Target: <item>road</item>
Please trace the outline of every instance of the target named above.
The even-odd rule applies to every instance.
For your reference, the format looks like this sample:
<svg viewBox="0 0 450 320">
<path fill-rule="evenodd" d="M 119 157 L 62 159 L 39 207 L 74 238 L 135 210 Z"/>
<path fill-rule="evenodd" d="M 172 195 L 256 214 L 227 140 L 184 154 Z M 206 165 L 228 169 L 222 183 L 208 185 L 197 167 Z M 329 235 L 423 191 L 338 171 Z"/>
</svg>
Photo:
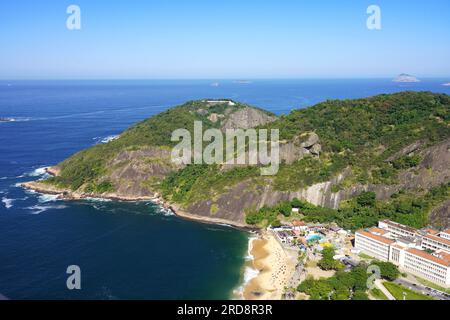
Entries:
<svg viewBox="0 0 450 320">
<path fill-rule="evenodd" d="M 418 283 L 413 282 L 403 278 L 402 279 L 398 279 L 394 281 L 394 282 L 412 290 L 431 297 L 437 300 L 450 300 L 450 294 L 445 293 Z"/>
</svg>

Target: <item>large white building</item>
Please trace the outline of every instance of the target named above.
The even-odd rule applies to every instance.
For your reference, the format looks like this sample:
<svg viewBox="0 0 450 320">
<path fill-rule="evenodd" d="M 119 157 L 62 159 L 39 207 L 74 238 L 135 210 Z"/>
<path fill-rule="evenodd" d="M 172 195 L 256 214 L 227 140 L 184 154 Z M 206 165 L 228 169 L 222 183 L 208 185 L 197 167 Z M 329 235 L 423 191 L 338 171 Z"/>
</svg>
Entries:
<svg viewBox="0 0 450 320">
<path fill-rule="evenodd" d="M 383 261 L 389 261 L 398 266 L 402 270 L 416 275 L 444 287 L 450 287 L 450 229 L 440 232 L 432 230 L 418 230 L 387 220 L 379 221 L 379 226 L 368 229 L 358 230 L 355 234 L 355 247 L 366 254 Z"/>
</svg>

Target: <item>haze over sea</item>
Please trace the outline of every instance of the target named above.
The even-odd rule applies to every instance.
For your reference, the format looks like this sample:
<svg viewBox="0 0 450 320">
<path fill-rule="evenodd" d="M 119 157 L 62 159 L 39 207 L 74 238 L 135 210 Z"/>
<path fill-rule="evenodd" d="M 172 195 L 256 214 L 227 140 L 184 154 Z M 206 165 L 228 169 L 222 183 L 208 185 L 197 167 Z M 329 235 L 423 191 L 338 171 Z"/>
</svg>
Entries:
<svg viewBox="0 0 450 320">
<path fill-rule="evenodd" d="M 224 299 L 232 297 L 232 291 L 243 281 L 242 269 L 247 253 L 248 234 L 225 226 L 212 226 L 184 220 L 167 214 L 149 202 L 125 203 L 98 200 L 70 202 L 57 201 L 54 197 L 27 192 L 17 187 L 17 183 L 43 177 L 42 167 L 56 164 L 81 149 L 106 141 L 134 123 L 189 100 L 207 98 L 228 98 L 267 109 L 277 114 L 288 113 L 291 109 L 306 107 L 327 99 L 355 98 L 407 90 L 450 93 L 450 87 L 441 85 L 450 79 L 424 79 L 418 83 L 394 83 L 389 79 L 339 80 L 265 80 L 243 81 L 220 80 L 128 81 L 0 81 L 0 118 L 8 118 L 15 121 L 0 123 L 0 294 L 12 299 Z M 66 287 L 66 268 L 70 265 L 80 265 L 82 277 L 82 290 L 69 291 Z"/>
</svg>

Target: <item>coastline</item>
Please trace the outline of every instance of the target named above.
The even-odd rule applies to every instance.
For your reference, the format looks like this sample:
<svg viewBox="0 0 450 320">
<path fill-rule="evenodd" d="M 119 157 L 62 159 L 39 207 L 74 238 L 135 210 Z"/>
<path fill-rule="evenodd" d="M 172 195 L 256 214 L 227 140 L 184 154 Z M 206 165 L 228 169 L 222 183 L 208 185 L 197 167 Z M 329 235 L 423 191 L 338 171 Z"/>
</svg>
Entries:
<svg viewBox="0 0 450 320">
<path fill-rule="evenodd" d="M 176 216 L 184 219 L 207 224 L 224 225 L 230 227 L 249 232 L 259 230 L 259 228 L 251 226 L 247 224 L 224 219 L 201 216 L 189 213 L 180 208 L 178 204 L 167 202 L 158 195 L 145 197 L 138 197 L 118 195 L 114 193 L 96 194 L 87 194 L 65 189 L 59 188 L 55 186 L 44 183 L 38 179 L 37 181 L 33 181 L 21 183 L 20 186 L 29 190 L 44 194 L 57 195 L 58 199 L 67 201 L 84 200 L 92 198 L 104 199 L 108 200 L 129 202 L 142 201 L 149 201 L 161 206 L 165 209 L 172 211 Z M 56 167 L 47 167 L 43 169 L 50 175 L 57 176 L 61 171 Z"/>
<path fill-rule="evenodd" d="M 280 300 L 291 277 L 295 269 L 295 263 L 285 250 L 272 234 L 264 231 L 257 237 L 249 239 L 249 254 L 251 258 L 250 266 L 247 263 L 246 268 L 251 267 L 255 271 L 255 275 L 244 284 L 242 290 L 240 299 L 249 300 Z"/>
<path fill-rule="evenodd" d="M 55 187 L 38 180 L 19 184 L 24 188 L 40 193 L 46 194 L 57 195 L 59 199 L 67 201 L 86 200 L 90 198 L 95 198 L 129 202 L 138 201 L 149 201 L 163 208 L 172 212 L 178 217 L 184 219 L 206 224 L 223 225 L 254 234 L 249 237 L 248 250 L 248 257 L 243 267 L 243 281 L 238 289 L 233 290 L 232 298 L 243 300 L 280 300 L 285 290 L 285 288 L 295 269 L 295 263 L 282 246 L 276 239 L 274 235 L 268 232 L 246 224 L 218 218 L 206 217 L 191 214 L 183 210 L 176 204 L 165 201 L 157 194 L 153 197 L 127 197 L 114 194 L 85 194 Z M 50 167 L 44 169 L 47 173 L 54 176 L 59 174 L 59 170 Z"/>
</svg>

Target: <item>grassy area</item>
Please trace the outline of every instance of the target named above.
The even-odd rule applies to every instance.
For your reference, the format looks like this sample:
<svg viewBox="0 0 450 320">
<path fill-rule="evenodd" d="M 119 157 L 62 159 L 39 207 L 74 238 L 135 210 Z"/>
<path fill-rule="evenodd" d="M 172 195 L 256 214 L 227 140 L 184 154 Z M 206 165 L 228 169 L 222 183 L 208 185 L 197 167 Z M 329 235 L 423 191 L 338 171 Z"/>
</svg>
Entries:
<svg viewBox="0 0 450 320">
<path fill-rule="evenodd" d="M 366 254 L 361 252 L 361 253 L 358 254 L 359 257 L 366 260 L 373 260 L 374 258 Z"/>
<path fill-rule="evenodd" d="M 433 283 L 425 279 L 423 279 L 419 277 L 415 276 L 416 280 L 422 284 L 424 285 L 440 291 L 445 292 L 449 294 L 450 294 L 450 289 L 447 289 Z"/>
<path fill-rule="evenodd" d="M 378 300 L 389 300 L 386 296 L 381 290 L 377 288 L 373 288 L 373 289 L 369 291 L 370 295 L 373 297 Z"/>
<path fill-rule="evenodd" d="M 404 298 L 403 293 L 407 293 L 405 299 L 408 300 L 432 300 L 434 299 L 430 297 L 419 293 L 409 289 L 397 284 L 390 282 L 388 282 L 383 283 L 383 284 L 388 291 L 394 296 L 396 300 L 403 300 Z"/>
</svg>

